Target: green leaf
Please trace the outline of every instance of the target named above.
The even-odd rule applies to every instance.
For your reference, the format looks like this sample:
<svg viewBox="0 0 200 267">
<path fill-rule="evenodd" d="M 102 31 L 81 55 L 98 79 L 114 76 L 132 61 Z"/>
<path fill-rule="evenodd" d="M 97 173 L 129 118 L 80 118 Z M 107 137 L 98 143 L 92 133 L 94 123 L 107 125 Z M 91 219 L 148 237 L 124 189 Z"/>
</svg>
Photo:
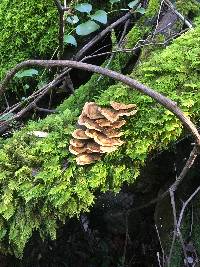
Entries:
<svg viewBox="0 0 200 267">
<path fill-rule="evenodd" d="M 79 20 L 78 16 L 74 15 L 75 16 L 68 16 L 66 20 L 68 23 L 72 24 L 76 24 Z"/>
<path fill-rule="evenodd" d="M 109 0 L 110 3 L 113 4 L 121 1 L 122 0 Z"/>
<path fill-rule="evenodd" d="M 103 24 L 106 24 L 107 22 L 107 13 L 103 10 L 98 10 L 95 12 L 96 13 L 90 16 L 91 18 L 92 19 L 97 21 Z"/>
<path fill-rule="evenodd" d="M 65 35 L 64 38 L 64 44 L 70 44 L 76 46 L 77 46 L 77 42 L 75 38 L 71 35 Z"/>
<path fill-rule="evenodd" d="M 141 14 L 145 14 L 145 9 L 143 7 L 139 7 L 136 9 L 136 13 L 137 12 Z"/>
<path fill-rule="evenodd" d="M 92 5 L 88 3 L 83 3 L 79 4 L 74 8 L 80 12 L 85 13 L 90 13 L 90 12 L 92 9 Z"/>
<path fill-rule="evenodd" d="M 15 74 L 15 77 L 19 78 L 26 77 L 31 77 L 35 75 L 38 75 L 38 71 L 35 69 L 27 69 L 29 70 L 19 71 L 19 72 Z"/>
<path fill-rule="evenodd" d="M 90 20 L 86 22 L 81 24 L 76 27 L 76 32 L 77 34 L 82 36 L 87 35 L 99 29 L 101 27 L 98 24 L 93 21 Z"/>
<path fill-rule="evenodd" d="M 128 4 L 129 8 L 131 8 L 131 9 L 135 7 L 139 2 L 139 0 L 135 0 L 133 1 Z"/>
</svg>

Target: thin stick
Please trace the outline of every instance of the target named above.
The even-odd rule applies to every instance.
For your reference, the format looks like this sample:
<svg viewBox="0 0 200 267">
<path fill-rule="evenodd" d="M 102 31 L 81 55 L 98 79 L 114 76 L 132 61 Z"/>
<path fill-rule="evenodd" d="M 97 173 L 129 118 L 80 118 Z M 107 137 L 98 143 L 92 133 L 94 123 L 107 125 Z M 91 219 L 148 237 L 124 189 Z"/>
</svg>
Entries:
<svg viewBox="0 0 200 267">
<path fill-rule="evenodd" d="M 192 166 L 193 165 L 196 158 L 199 153 L 199 149 L 196 145 L 192 150 L 188 159 L 180 174 L 176 180 L 171 186 L 171 188 L 175 191 L 177 188 L 182 182 Z M 169 188 L 162 194 L 159 197 L 155 198 L 146 204 L 145 204 L 133 209 L 134 211 L 138 211 L 138 210 L 146 208 L 154 204 L 163 199 L 167 196 L 169 195 Z"/>
<path fill-rule="evenodd" d="M 164 267 L 165 259 L 165 255 L 164 248 L 163 248 L 160 236 L 157 225 L 155 223 L 155 227 L 157 234 L 161 249 L 162 253 L 162 263 Z"/>
<path fill-rule="evenodd" d="M 181 225 L 181 224 L 185 210 L 188 205 L 190 202 L 196 195 L 199 191 L 200 189 L 200 185 L 192 194 L 187 200 L 188 201 L 185 201 L 183 205 L 180 213 L 178 222 L 177 227 L 179 230 Z"/>
<path fill-rule="evenodd" d="M 176 211 L 176 206 L 174 196 L 174 192 L 175 192 L 172 187 L 169 189 L 170 195 L 172 208 L 173 212 L 174 224 L 174 229 L 173 240 L 172 242 L 173 246 L 171 246 L 169 258 L 168 265 L 170 267 L 170 263 L 172 255 L 172 253 L 176 236 L 178 236 L 181 244 L 184 255 L 185 263 L 187 267 L 189 267 L 187 259 L 187 255 L 184 242 L 180 229 L 178 227 Z"/>
<path fill-rule="evenodd" d="M 171 202 L 173 214 L 174 224 L 173 237 L 171 246 L 170 250 L 170 254 L 169 255 L 167 265 L 168 263 L 168 267 L 170 267 L 171 260 L 174 246 L 177 234 L 177 221 L 176 212 L 175 203 L 174 196 L 174 192 L 170 187 L 169 191 Z"/>
<path fill-rule="evenodd" d="M 195 139 L 197 144 L 200 145 L 200 136 L 195 126 L 185 114 L 181 110 L 177 105 L 177 103 L 139 82 L 124 75 L 114 71 L 106 69 L 102 67 L 85 63 L 68 60 L 28 60 L 22 62 L 18 64 L 12 69 L 8 71 L 5 78 L 0 85 L 0 96 L 6 89 L 6 85 L 13 77 L 18 71 L 24 68 L 32 66 L 45 67 L 59 67 L 57 66 L 63 67 L 67 66 L 73 68 L 81 69 L 92 72 L 98 73 L 109 77 L 122 82 L 127 85 L 143 93 L 144 94 L 149 96 L 155 100 L 167 109 L 171 111 L 193 135 Z"/>
<path fill-rule="evenodd" d="M 163 267 L 161 265 L 160 259 L 159 252 L 156 253 L 159 266 L 159 267 Z"/>
<path fill-rule="evenodd" d="M 172 3 L 168 0 L 164 0 L 164 1 L 171 9 L 187 26 L 191 29 L 193 28 L 193 26 L 182 14 L 177 11 Z"/>
</svg>

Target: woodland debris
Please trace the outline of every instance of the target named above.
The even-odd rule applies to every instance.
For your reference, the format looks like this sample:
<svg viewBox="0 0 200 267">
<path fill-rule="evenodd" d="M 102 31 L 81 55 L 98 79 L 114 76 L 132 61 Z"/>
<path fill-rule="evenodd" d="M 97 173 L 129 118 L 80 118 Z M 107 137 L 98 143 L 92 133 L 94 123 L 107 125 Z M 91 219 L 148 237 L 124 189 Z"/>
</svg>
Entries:
<svg viewBox="0 0 200 267">
<path fill-rule="evenodd" d="M 84 106 L 81 114 L 78 119 L 78 128 L 72 134 L 73 139 L 70 140 L 69 151 L 73 154 L 77 156 L 76 161 L 78 165 L 84 165 L 93 163 L 100 160 L 103 153 L 110 153 L 116 151 L 124 142 L 120 138 L 124 133 L 119 129 L 127 122 L 119 117 L 126 116 L 132 116 L 137 112 L 137 108 L 135 104 L 129 104 L 127 105 L 123 103 L 113 102 L 110 103 L 111 107 L 106 108 L 102 108 L 98 106 L 95 102 L 86 102 Z"/>
</svg>

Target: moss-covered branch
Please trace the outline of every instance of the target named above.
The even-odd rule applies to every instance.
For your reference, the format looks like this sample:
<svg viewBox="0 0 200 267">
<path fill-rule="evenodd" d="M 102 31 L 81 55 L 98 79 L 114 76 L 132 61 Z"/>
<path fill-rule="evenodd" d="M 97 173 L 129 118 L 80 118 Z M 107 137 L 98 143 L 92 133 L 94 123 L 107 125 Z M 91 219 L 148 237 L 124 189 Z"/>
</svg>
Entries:
<svg viewBox="0 0 200 267">
<path fill-rule="evenodd" d="M 197 144 L 200 145 L 200 136 L 195 126 L 188 117 L 186 117 L 179 107 L 178 107 L 176 103 L 163 95 L 155 91 L 141 83 L 135 80 L 121 74 L 117 72 L 94 65 L 89 64 L 85 63 L 67 60 L 27 60 L 29 61 L 22 62 L 8 72 L 5 78 L 0 86 L 0 93 L 3 93 L 6 85 L 12 78 L 17 72 L 24 68 L 29 67 L 35 66 L 44 67 L 67 67 L 81 69 L 88 71 L 90 71 L 104 75 L 119 81 L 139 91 L 148 96 L 149 96 L 155 100 L 170 111 L 180 119 L 184 126 L 186 126 L 189 131 L 193 134 Z"/>
</svg>

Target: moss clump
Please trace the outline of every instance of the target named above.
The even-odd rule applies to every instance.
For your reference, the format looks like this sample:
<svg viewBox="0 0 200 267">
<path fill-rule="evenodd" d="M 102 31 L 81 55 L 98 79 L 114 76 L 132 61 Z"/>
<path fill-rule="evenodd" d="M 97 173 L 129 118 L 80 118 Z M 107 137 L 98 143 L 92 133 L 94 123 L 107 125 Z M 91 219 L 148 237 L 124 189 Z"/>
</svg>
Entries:
<svg viewBox="0 0 200 267">
<path fill-rule="evenodd" d="M 0 33 L 1 37 L 0 44 L 0 56 L 1 60 L 0 69 L 0 78 L 1 80 L 6 71 L 21 61 L 30 58 L 46 57 L 47 58 L 52 54 L 57 45 L 58 19 L 57 11 L 53 1 L 42 1 L 40 0 L 36 2 L 32 0 L 31 1 L 7 0 L 2 0 L 0 4 Z"/>
</svg>

